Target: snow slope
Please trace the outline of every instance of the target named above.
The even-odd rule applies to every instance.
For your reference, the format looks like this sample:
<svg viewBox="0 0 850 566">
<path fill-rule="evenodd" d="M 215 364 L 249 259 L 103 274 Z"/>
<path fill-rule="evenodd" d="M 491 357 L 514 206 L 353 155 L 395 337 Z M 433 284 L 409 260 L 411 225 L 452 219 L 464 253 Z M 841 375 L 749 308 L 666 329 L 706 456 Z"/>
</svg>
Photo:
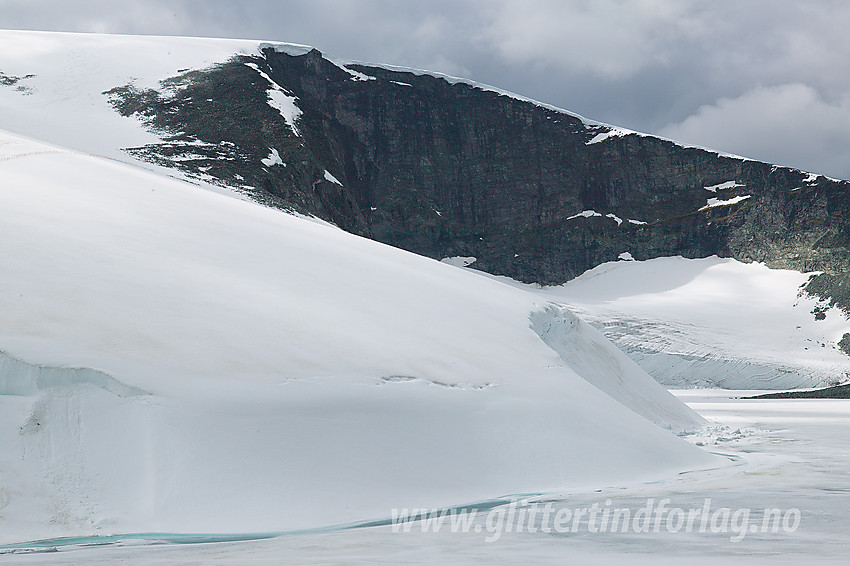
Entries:
<svg viewBox="0 0 850 566">
<path fill-rule="evenodd" d="M 313 527 L 388 516 L 392 507 L 455 505 L 512 493 L 591 488 L 644 481 L 722 462 L 663 429 L 697 428 L 704 421 L 641 371 L 589 325 L 537 295 L 316 223 L 212 192 L 136 168 L 4 133 L 0 134 L 0 372 L 0 542 L 73 534 L 158 531 L 185 532 L 251 532 Z"/>
<path fill-rule="evenodd" d="M 837 308 L 826 309 L 824 320 L 816 320 L 812 310 L 829 306 L 799 293 L 810 275 L 794 271 L 770 269 L 759 263 L 745 264 L 732 259 L 667 257 L 644 261 L 622 261 L 603 264 L 562 286 L 539 291 L 542 298 L 564 304 L 600 329 L 644 369 L 665 385 L 673 388 L 716 387 L 735 389 L 782 389 L 831 385 L 850 379 L 850 358 L 839 351 L 837 344 L 850 327 L 847 317 Z"/>
<path fill-rule="evenodd" d="M 128 161 L 129 157 L 119 149 L 160 141 L 155 135 L 147 132 L 137 120 L 120 116 L 109 104 L 104 92 L 114 87 L 132 83 L 141 88 L 160 88 L 159 81 L 185 70 L 205 68 L 239 54 L 258 54 L 258 42 L 252 41 L 143 36 L 118 36 L 90 34 L 0 30 L 0 73 L 19 80 L 12 85 L 0 86 L 0 129 L 78 150 Z"/>
</svg>

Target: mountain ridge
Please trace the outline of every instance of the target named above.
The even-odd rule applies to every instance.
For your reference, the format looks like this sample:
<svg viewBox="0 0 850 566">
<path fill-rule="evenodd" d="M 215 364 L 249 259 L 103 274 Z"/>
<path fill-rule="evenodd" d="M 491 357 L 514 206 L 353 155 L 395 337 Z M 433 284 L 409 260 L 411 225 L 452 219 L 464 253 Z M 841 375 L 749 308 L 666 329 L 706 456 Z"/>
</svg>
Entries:
<svg viewBox="0 0 850 566">
<path fill-rule="evenodd" d="M 162 167 L 166 173 L 225 188 L 269 205 L 322 218 L 348 231 L 433 258 L 475 257 L 472 268 L 543 285 L 557 285 L 625 253 L 638 260 L 672 256 L 699 258 L 714 255 L 806 272 L 825 272 L 811 281 L 812 294 L 849 310 L 850 236 L 850 183 L 676 142 L 589 120 L 574 113 L 475 82 L 424 71 L 328 58 L 311 46 L 253 41 L 99 36 L 6 31 L 9 52 L 44 49 L 45 41 L 59 44 L 50 55 L 32 54 L 0 62 L 0 73 L 9 78 L 0 89 L 16 112 L 29 100 L 44 100 L 43 107 L 63 105 L 58 93 L 43 93 L 27 59 L 51 56 L 59 62 L 71 56 L 60 50 L 66 44 L 98 61 L 107 57 L 95 51 L 106 44 L 126 51 L 124 63 L 97 77 L 100 88 L 80 83 L 83 69 L 63 68 L 54 74 L 74 87 L 60 95 L 82 99 L 99 113 L 80 117 L 80 129 L 92 118 L 111 124 L 110 140 L 64 139 L 76 149 L 132 158 Z M 44 132 L 53 132 L 49 119 L 72 120 L 50 112 L 29 114 L 27 123 L 8 114 L 0 126 L 28 135 L 35 121 Z M 150 51 L 151 63 L 139 66 L 126 44 Z M 181 44 L 173 55 L 169 41 Z"/>
<path fill-rule="evenodd" d="M 476 256 L 475 268 L 529 282 L 559 284 L 626 251 L 638 259 L 675 255 L 698 257 L 717 255 L 803 271 L 845 272 L 848 262 L 845 212 L 849 183 L 598 124 L 568 112 L 427 73 L 354 63 L 342 66 L 313 49 L 297 55 L 265 45 L 261 57 L 241 56 L 186 79 L 189 84 L 169 100 L 128 86 L 108 91 L 113 104 L 123 115 L 140 117 L 152 129 L 173 136 L 188 135 L 212 144 L 251 148 L 253 164 L 276 153 L 282 163 L 264 167 L 251 166 L 255 198 L 318 216 L 352 232 L 431 257 Z M 271 87 L 289 93 L 300 111 L 297 132 L 277 118 L 262 94 Z M 127 149 L 137 157 L 165 164 L 173 157 L 173 147 L 163 143 Z M 185 168 L 218 167 L 215 178 L 235 184 L 246 171 L 226 168 L 218 159 L 205 164 L 189 161 L 176 164 Z M 208 106 L 216 91 L 241 94 L 227 106 L 227 117 Z M 261 124 L 261 136 L 232 123 L 234 110 Z M 232 139 L 219 139 L 224 129 Z"/>
</svg>

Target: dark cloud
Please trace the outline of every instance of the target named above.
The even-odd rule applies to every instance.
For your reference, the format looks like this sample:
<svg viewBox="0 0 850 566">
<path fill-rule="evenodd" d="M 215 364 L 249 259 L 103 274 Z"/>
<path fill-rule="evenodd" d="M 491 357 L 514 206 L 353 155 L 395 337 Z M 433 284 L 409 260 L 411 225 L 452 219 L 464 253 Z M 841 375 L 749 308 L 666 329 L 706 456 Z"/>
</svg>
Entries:
<svg viewBox="0 0 850 566">
<path fill-rule="evenodd" d="M 850 178 L 850 137 L 844 134 L 850 89 L 850 44 L 845 37 L 850 25 L 850 3 L 843 0 L 812 0 L 805 2 L 777 0 L 525 0 L 469 0 L 402 2 L 395 0 L 148 0 L 102 1 L 0 0 L 0 27 L 8 28 L 253 38 L 307 43 L 337 57 L 403 65 L 465 76 L 575 111 L 591 118 L 775 162 L 785 163 L 843 178 Z"/>
</svg>

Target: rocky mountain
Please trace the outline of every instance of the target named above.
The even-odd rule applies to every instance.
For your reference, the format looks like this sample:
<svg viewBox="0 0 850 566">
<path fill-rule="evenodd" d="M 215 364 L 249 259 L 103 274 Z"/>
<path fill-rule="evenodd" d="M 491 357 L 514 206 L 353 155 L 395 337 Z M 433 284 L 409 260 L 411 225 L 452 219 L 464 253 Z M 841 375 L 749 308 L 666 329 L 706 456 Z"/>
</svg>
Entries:
<svg viewBox="0 0 850 566">
<path fill-rule="evenodd" d="M 850 261 L 850 183 L 649 136 L 589 121 L 568 112 L 467 81 L 414 70 L 334 61 L 314 49 L 264 44 L 259 55 L 238 55 L 223 63 L 169 77 L 153 89 L 127 84 L 105 92 L 118 113 L 142 120 L 162 141 L 125 149 L 134 156 L 247 192 L 253 199 L 323 218 L 348 231 L 430 257 L 473 256 L 475 268 L 529 282 L 555 285 L 628 251 L 636 260 L 665 256 L 704 257 L 712 254 L 784 268 L 827 272 L 810 287 L 821 296 L 850 306 L 845 290 Z"/>
</svg>

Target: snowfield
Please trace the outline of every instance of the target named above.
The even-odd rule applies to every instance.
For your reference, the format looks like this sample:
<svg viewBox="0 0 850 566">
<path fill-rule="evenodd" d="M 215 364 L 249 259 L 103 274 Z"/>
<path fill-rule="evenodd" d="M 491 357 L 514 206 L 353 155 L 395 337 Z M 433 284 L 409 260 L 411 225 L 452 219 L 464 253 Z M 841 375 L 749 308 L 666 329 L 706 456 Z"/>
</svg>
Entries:
<svg viewBox="0 0 850 566">
<path fill-rule="evenodd" d="M 589 489 L 655 480 L 684 471 L 724 465 L 725 460 L 707 453 L 670 433 L 700 427 L 705 421 L 656 383 L 591 326 L 535 294 L 316 223 L 128 166 L 2 133 L 0 140 L 0 237 L 4 264 L 0 276 L 0 446 L 0 543 L 58 536 L 160 531 L 215 533 L 276 532 L 386 517 L 395 506 L 455 506 L 510 494 Z"/>
<path fill-rule="evenodd" d="M 599 329 L 643 368 L 664 385 L 673 388 L 712 387 L 732 389 L 780 389 L 824 387 L 848 381 L 850 377 L 850 358 L 839 350 L 838 343 L 846 332 L 850 332 L 850 321 L 841 310 L 801 293 L 801 288 L 812 275 L 789 270 L 770 269 L 759 263 L 746 264 L 732 259 L 667 257 L 644 261 L 631 261 L 631 254 L 622 256 L 623 261 L 602 264 L 561 286 L 542 289 L 501 278 L 497 279 L 537 293 L 543 299 L 563 304 Z M 823 310 L 824 318 L 818 321 L 813 312 L 816 307 Z"/>
<path fill-rule="evenodd" d="M 104 91 L 130 83 L 139 88 L 161 88 L 159 81 L 182 71 L 206 68 L 238 54 L 258 54 L 258 42 L 254 41 L 137 36 L 20 31 L 2 30 L 0 34 L 0 74 L 20 79 L 14 85 L 0 86 L 0 129 L 85 152 L 131 161 L 121 148 L 139 146 L 160 141 L 154 134 L 148 132 L 137 120 L 121 116 L 109 104 Z"/>
</svg>

